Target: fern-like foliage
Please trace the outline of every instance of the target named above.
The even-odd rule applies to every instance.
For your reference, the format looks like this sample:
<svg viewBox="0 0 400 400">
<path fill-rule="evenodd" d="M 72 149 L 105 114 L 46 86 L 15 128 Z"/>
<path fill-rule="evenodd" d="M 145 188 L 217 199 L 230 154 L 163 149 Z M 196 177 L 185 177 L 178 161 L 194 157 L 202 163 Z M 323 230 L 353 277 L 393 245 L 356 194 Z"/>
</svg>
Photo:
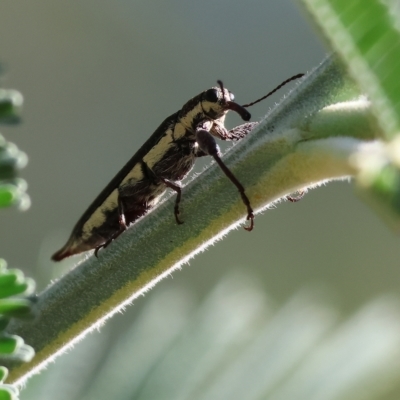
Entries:
<svg viewBox="0 0 400 400">
<path fill-rule="evenodd" d="M 2 358 L 16 360 L 20 362 L 28 362 L 34 357 L 34 351 L 32 347 L 25 344 L 23 339 L 17 335 L 11 335 L 4 332 L 11 318 L 24 318 L 32 316 L 32 298 L 27 297 L 33 294 L 35 284 L 33 280 L 25 277 L 21 270 L 15 269 L 8 269 L 6 261 L 0 258 L 0 354 Z M 26 209 L 30 203 L 29 197 L 26 193 L 27 183 L 18 177 L 19 170 L 27 164 L 27 156 L 12 143 L 8 142 L 0 134 L 0 207 L 16 206 L 20 209 Z M 19 119 L 19 113 L 23 100 L 22 96 L 18 91 L 0 89 L 0 123 L 17 123 Z M 3 383 L 9 373 L 6 367 L 0 366 L 0 400 L 18 399 L 18 389 L 14 386 Z"/>
</svg>

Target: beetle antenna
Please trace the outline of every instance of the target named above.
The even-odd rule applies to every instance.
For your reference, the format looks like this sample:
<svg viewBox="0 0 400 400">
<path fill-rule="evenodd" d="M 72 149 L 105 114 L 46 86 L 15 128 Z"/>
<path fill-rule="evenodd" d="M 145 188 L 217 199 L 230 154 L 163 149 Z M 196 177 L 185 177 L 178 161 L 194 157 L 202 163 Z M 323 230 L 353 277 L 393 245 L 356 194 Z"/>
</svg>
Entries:
<svg viewBox="0 0 400 400">
<path fill-rule="evenodd" d="M 226 100 L 225 97 L 225 92 L 223 82 L 221 80 L 217 80 L 217 82 L 222 92 L 223 98 L 225 100 Z"/>
<path fill-rule="evenodd" d="M 292 81 L 300 78 L 304 76 L 306 74 L 301 73 L 296 75 L 295 75 L 284 81 L 266 95 L 259 99 L 251 103 L 244 105 L 241 106 L 244 107 L 249 107 L 265 99 L 277 91 L 281 88 L 288 83 Z M 223 84 L 221 83 L 223 82 L 219 81 L 217 82 Z"/>
</svg>

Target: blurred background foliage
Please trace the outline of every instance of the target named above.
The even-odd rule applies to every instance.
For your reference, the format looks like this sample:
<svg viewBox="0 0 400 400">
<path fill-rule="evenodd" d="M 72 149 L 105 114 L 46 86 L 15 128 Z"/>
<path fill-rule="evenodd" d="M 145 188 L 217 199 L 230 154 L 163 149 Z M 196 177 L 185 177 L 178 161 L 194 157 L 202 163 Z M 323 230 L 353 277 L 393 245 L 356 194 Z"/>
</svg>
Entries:
<svg viewBox="0 0 400 400">
<path fill-rule="evenodd" d="M 26 278 L 21 270 L 15 269 L 8 269 L 6 261 L 0 257 L 0 356 L 4 359 L 30 362 L 35 354 L 33 347 L 25 344 L 22 337 L 15 335 L 10 335 L 4 332 L 12 318 L 33 318 L 32 307 L 33 298 L 28 298 L 35 291 L 35 283 L 31 278 Z M 26 165 L 27 159 L 26 154 L 19 150 L 16 145 L 7 141 L 0 133 L 0 208 L 15 206 L 20 210 L 25 210 L 29 208 L 30 200 L 26 192 L 27 185 L 25 181 L 18 177 L 20 169 Z M 19 114 L 23 101 L 23 97 L 19 92 L 0 88 L 0 124 L 14 124 L 20 122 Z M 18 388 L 4 383 L 8 375 L 8 369 L 1 364 L 0 369 L 0 400 L 18 400 Z"/>
<path fill-rule="evenodd" d="M 310 192 L 299 204 L 283 203 L 256 218 L 256 229 L 250 234 L 239 229 L 197 258 L 171 279 L 165 280 L 121 316 L 114 317 L 100 333 L 92 335 L 45 372 L 31 380 L 20 398 L 62 399 L 157 398 L 231 398 L 314 399 L 399 398 L 399 308 L 396 299 L 388 295 L 399 293 L 400 283 L 398 238 L 355 194 L 351 184 L 342 181 Z M 32 206 L 26 213 L 1 211 L 0 252 L 12 265 L 31 265 L 23 271 L 35 278 L 40 289 L 73 265 L 74 260 L 55 265 L 48 258 L 62 244 L 84 209 L 166 116 L 180 108 L 188 99 L 221 79 L 241 103 L 254 100 L 294 73 L 308 71 L 318 64 L 328 51 L 296 2 L 287 0 L 237 2 L 217 1 L 188 2 L 177 0 L 166 2 L 87 0 L 72 2 L 40 0 L 33 3 L 16 0 L 0 4 L 0 60 L 5 67 L 2 86 L 19 88 L 26 100 L 22 125 L 3 127 L 4 135 L 10 134 L 29 155 L 30 163 L 23 175 L 28 182 Z M 253 119 L 258 120 L 280 95 L 253 108 Z M 239 121 L 232 116 L 227 125 L 233 126 Z M 232 269 L 241 273 L 230 276 Z"/>
</svg>

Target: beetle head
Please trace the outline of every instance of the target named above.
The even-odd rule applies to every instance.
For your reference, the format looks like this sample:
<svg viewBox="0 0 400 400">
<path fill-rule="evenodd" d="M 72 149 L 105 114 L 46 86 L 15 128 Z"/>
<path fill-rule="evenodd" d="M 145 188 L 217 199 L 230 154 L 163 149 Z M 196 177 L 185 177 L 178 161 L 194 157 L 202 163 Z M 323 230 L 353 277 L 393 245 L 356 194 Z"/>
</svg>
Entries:
<svg viewBox="0 0 400 400">
<path fill-rule="evenodd" d="M 251 114 L 244 108 L 234 101 L 234 95 L 228 90 L 224 87 L 221 81 L 218 80 L 219 86 L 206 90 L 202 95 L 202 106 L 204 113 L 212 119 L 218 119 L 222 117 L 230 110 L 237 112 L 243 120 L 247 121 L 251 119 Z"/>
</svg>

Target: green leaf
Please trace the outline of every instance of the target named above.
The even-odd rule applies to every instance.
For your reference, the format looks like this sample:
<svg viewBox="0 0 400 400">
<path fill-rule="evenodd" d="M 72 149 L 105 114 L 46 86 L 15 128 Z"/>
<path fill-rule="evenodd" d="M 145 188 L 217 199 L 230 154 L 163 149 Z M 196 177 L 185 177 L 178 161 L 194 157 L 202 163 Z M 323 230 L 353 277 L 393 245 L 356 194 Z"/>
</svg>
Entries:
<svg viewBox="0 0 400 400">
<path fill-rule="evenodd" d="M 399 17 L 395 10 L 392 10 L 380 0 L 319 0 L 303 0 L 322 30 L 338 53 L 342 56 L 351 74 L 362 90 L 371 99 L 374 112 L 380 126 L 387 138 L 393 138 L 400 130 L 400 82 L 399 78 L 400 64 L 400 33 L 396 26 L 399 21 Z"/>
<path fill-rule="evenodd" d="M 0 332 L 6 329 L 6 327 L 7 327 L 10 320 L 10 319 L 3 316 L 0 316 Z"/>
<path fill-rule="evenodd" d="M 4 354 L 7 355 L 15 353 L 24 343 L 23 339 L 21 337 L 14 335 L 10 335 L 8 336 L 0 336 L 0 353 L 4 355 Z"/>
<path fill-rule="evenodd" d="M 8 142 L 0 135 L 0 207 L 7 207 L 13 205 L 17 205 L 22 210 L 29 208 L 30 204 L 29 196 L 26 194 L 27 186 L 26 182 L 23 179 L 17 178 L 18 171 L 26 165 L 28 159 L 26 154 L 18 149 L 18 148 L 15 144 Z"/>
<path fill-rule="evenodd" d="M 35 285 L 33 280 L 27 280 L 21 283 L 16 283 L 6 287 L 0 289 L 0 298 L 4 298 L 16 295 L 18 295 L 25 294 L 23 295 L 31 294 L 33 290 Z"/>
<path fill-rule="evenodd" d="M 0 366 L 0 383 L 1 383 L 7 378 L 8 374 L 8 369 L 6 367 L 2 366 Z"/>
<path fill-rule="evenodd" d="M 21 270 L 13 269 L 14 270 L 9 270 L 2 274 L 0 272 L 0 298 L 3 298 L 23 293 L 27 295 L 32 293 L 35 286 L 34 280 L 25 277 Z"/>
<path fill-rule="evenodd" d="M 378 157 L 372 155 L 363 159 L 358 181 L 365 190 L 361 195 L 381 213 L 392 227 L 400 228 L 400 164 L 397 159 L 396 152 L 398 148 L 393 139 L 400 133 L 400 22 L 400 16 L 399 9 L 394 1 L 386 0 L 319 0 L 303 0 L 332 45 L 341 56 L 354 79 L 364 93 L 368 95 L 374 115 L 382 132 L 386 138 L 392 140 L 385 150 L 383 154 Z"/>
<path fill-rule="evenodd" d="M 13 185 L 9 184 L 3 184 L 1 185 L 0 186 L 0 207 L 7 207 L 11 206 L 17 202 L 19 196 L 19 192 L 17 188 Z"/>
<path fill-rule="evenodd" d="M 0 258 L 0 273 L 1 273 L 6 270 L 7 266 L 7 264 L 6 260 L 5 260 L 2 258 Z"/>
<path fill-rule="evenodd" d="M 16 353 L 11 356 L 17 360 L 24 362 L 30 362 L 33 358 L 35 356 L 35 352 L 33 348 L 28 345 L 24 344 L 18 348 Z"/>
<path fill-rule="evenodd" d="M 5 287 L 7 287 L 17 282 L 23 282 L 24 278 L 24 275 L 22 271 L 15 269 L 10 269 L 0 274 L 0 291 Z"/>
<path fill-rule="evenodd" d="M 9 317 L 25 317 L 31 315 L 31 301 L 24 299 L 2 299 L 0 302 L 0 314 Z"/>
<path fill-rule="evenodd" d="M 13 394 L 12 392 L 5 388 L 0 387 L 0 400 L 10 400 L 14 399 Z"/>
<path fill-rule="evenodd" d="M 377 211 L 392 228 L 398 230 L 400 229 L 400 172 L 398 168 L 391 164 L 386 164 L 385 166 L 375 171 L 364 172 L 359 181 L 360 184 L 368 189 L 360 192 L 360 196 Z"/>
<path fill-rule="evenodd" d="M 19 210 L 25 210 L 29 208 L 31 203 L 29 196 L 25 192 L 25 191 L 20 189 L 20 187 L 12 183 L 5 183 L 0 181 L 0 207 L 18 206 Z"/>
<path fill-rule="evenodd" d="M 9 385 L 0 385 L 0 400 L 18 400 L 18 395 L 19 393 L 16 387 Z"/>
<path fill-rule="evenodd" d="M 18 149 L 16 145 L 10 142 L 0 141 L 0 179 L 13 179 L 16 175 L 17 171 L 25 167 L 28 159 L 26 154 Z"/>
<path fill-rule="evenodd" d="M 15 123 L 19 122 L 20 118 L 19 116 L 20 112 L 23 102 L 23 97 L 21 93 L 17 91 L 13 90 L 0 89 L 0 123 Z"/>
</svg>

